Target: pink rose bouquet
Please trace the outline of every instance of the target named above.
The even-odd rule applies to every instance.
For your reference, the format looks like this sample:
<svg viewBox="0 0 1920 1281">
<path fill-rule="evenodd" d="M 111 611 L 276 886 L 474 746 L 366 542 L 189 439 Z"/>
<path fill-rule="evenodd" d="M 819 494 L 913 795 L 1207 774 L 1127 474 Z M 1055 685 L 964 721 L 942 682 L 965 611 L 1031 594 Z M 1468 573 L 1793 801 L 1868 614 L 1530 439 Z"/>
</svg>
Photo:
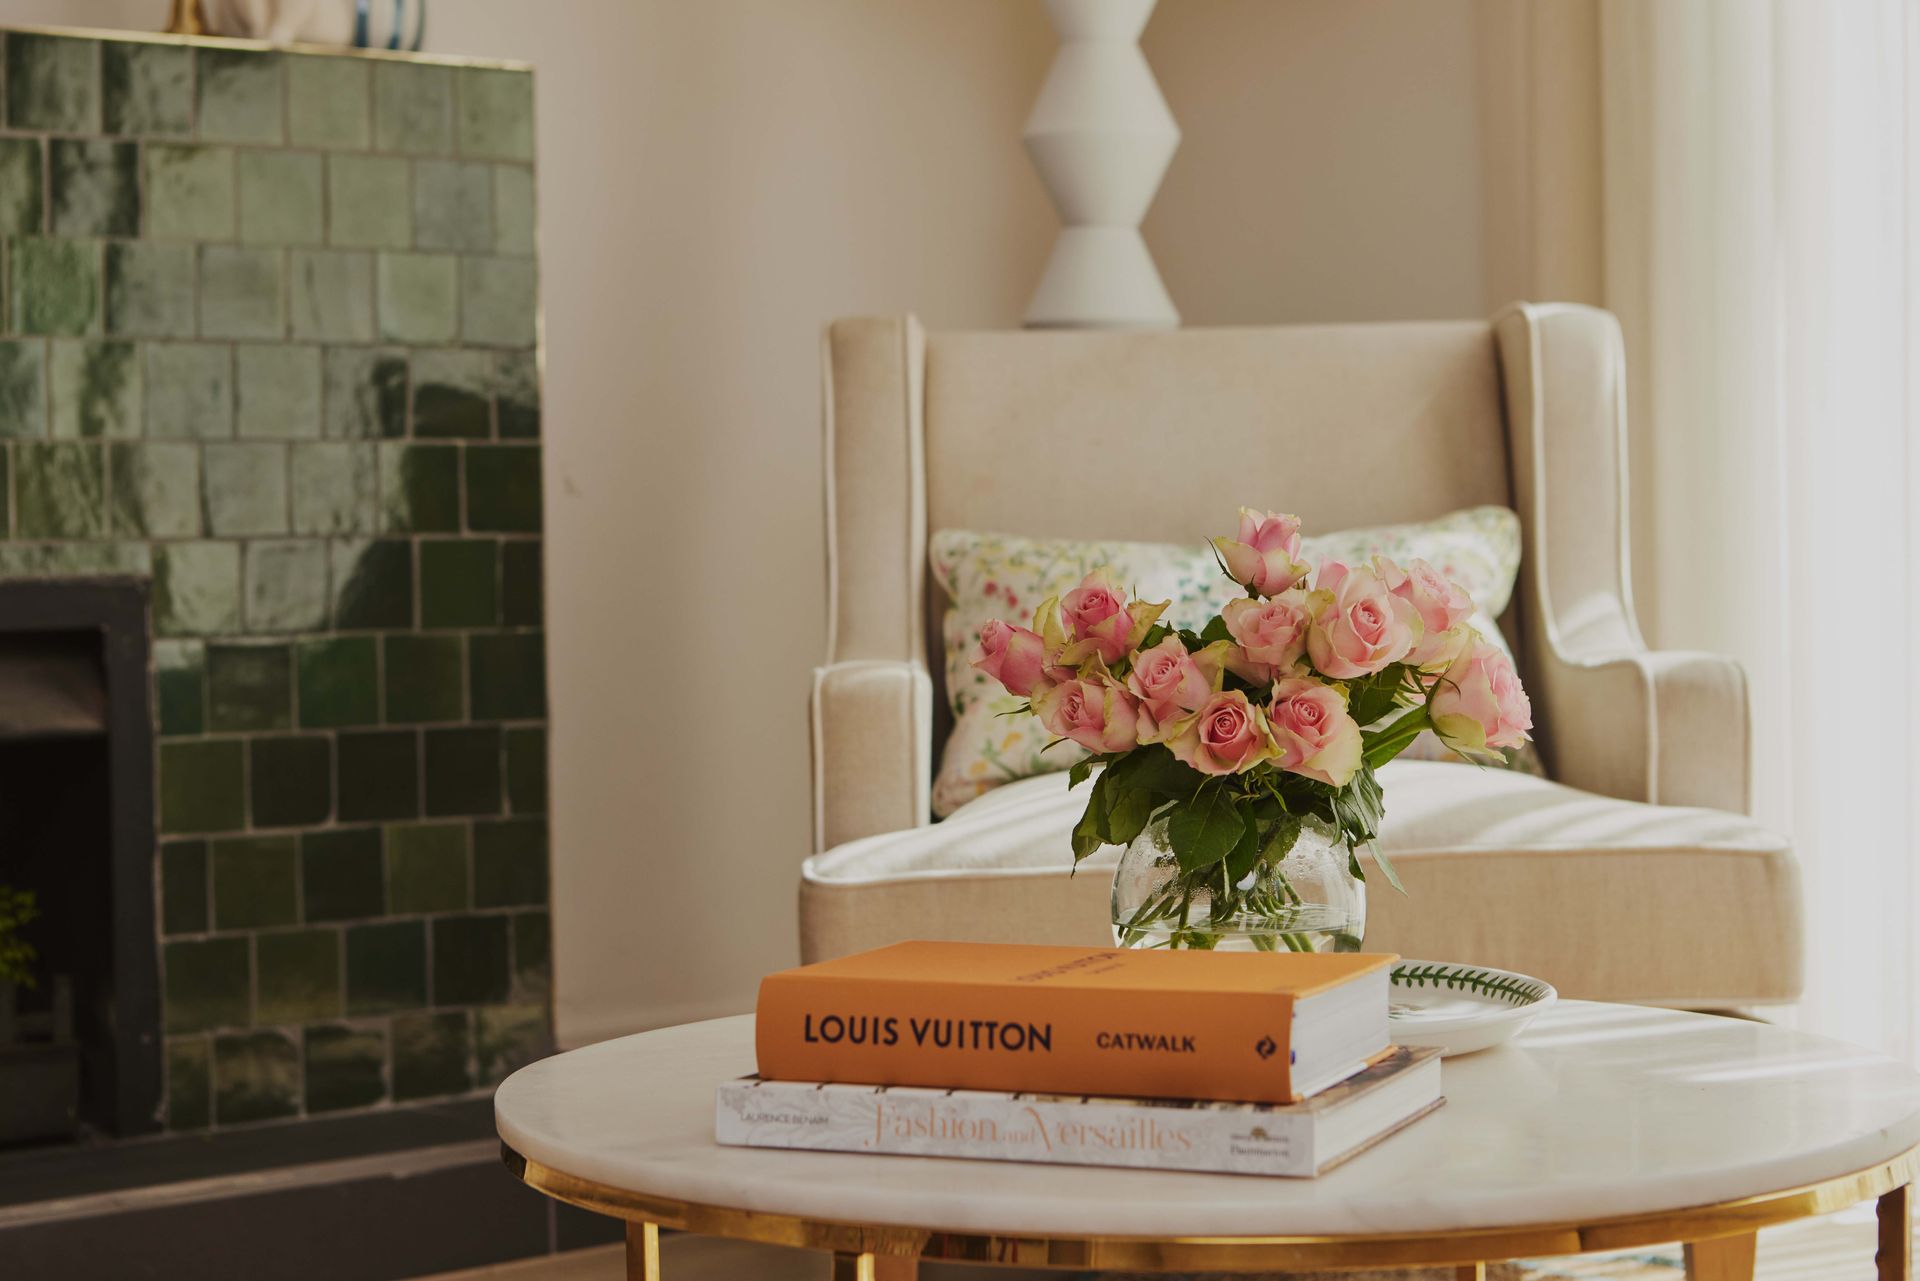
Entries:
<svg viewBox="0 0 1920 1281">
<path fill-rule="evenodd" d="M 1066 595 L 1041 603 L 1029 628 L 995 620 L 984 627 L 973 664 L 1023 699 L 1056 740 L 1076 743 L 1090 754 L 1071 768 L 1075 787 L 1099 771 L 1072 842 L 1076 863 L 1104 844 L 1131 844 L 1149 824 L 1164 821 L 1180 879 L 1153 910 L 1205 890 L 1217 915 L 1288 854 L 1306 819 L 1330 825 L 1348 852 L 1351 876 L 1365 879 L 1354 850 L 1373 844 L 1384 809 L 1376 771 L 1430 729 L 1452 750 L 1479 761 L 1524 744 L 1531 728 L 1531 707 L 1509 657 L 1468 624 L 1474 606 L 1463 588 L 1421 560 L 1403 567 L 1382 556 L 1354 566 L 1327 559 L 1314 570 L 1303 559 L 1298 518 L 1242 509 L 1236 537 L 1211 540 L 1223 572 L 1248 590 L 1195 631 L 1161 620 L 1169 602 L 1141 602 L 1099 569 Z M 1374 849 L 1374 862 L 1397 889 L 1392 866 Z"/>
</svg>

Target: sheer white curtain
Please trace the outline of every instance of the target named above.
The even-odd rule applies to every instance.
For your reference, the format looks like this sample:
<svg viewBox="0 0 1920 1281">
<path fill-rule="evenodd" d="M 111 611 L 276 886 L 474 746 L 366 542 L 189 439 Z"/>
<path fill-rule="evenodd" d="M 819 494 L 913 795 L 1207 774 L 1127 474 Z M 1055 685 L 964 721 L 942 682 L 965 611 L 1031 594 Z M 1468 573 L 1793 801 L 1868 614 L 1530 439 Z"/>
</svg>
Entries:
<svg viewBox="0 0 1920 1281">
<path fill-rule="evenodd" d="M 1647 628 L 1660 646 L 1721 650 L 1745 660 L 1755 702 L 1756 811 L 1793 837 L 1802 861 L 1807 903 L 1808 995 L 1797 1015 L 1801 1026 L 1920 1058 L 1920 958 L 1914 943 L 1920 905 L 1920 522 L 1920 378 L 1920 12 L 1910 0 L 1601 0 L 1605 295 L 1626 331 L 1634 429 L 1636 573 Z"/>
</svg>

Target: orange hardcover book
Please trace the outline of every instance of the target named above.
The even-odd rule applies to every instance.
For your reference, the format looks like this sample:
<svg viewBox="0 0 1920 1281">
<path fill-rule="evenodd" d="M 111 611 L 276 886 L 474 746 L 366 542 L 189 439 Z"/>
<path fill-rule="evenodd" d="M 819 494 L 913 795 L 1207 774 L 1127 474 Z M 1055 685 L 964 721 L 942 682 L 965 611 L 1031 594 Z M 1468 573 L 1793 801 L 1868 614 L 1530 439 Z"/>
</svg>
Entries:
<svg viewBox="0 0 1920 1281">
<path fill-rule="evenodd" d="M 1394 955 L 1234 953 L 927 942 L 908 942 L 769 975 L 760 986 L 755 1024 L 759 1076 L 773 1080 L 1275 1103 L 1296 1103 L 1358 1072 L 1387 1049 L 1387 981 Z"/>
</svg>

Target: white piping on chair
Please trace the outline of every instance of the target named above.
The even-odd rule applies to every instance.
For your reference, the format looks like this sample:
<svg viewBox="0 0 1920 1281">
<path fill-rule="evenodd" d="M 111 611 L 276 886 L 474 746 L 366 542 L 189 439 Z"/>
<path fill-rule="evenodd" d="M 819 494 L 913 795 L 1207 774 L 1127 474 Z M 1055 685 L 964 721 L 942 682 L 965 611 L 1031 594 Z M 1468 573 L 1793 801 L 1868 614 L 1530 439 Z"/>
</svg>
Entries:
<svg viewBox="0 0 1920 1281">
<path fill-rule="evenodd" d="M 829 664 L 837 659 L 839 591 L 838 540 L 835 456 L 835 423 L 832 345 L 832 327 L 831 323 L 822 330 L 822 410 L 824 489 L 824 520 L 826 551 L 826 656 Z"/>
</svg>

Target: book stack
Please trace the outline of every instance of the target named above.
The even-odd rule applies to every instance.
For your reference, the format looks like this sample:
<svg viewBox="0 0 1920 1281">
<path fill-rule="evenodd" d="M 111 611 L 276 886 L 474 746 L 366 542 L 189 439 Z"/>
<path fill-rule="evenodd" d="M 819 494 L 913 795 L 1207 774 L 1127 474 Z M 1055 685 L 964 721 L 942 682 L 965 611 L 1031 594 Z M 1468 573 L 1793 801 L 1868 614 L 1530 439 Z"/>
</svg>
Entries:
<svg viewBox="0 0 1920 1281">
<path fill-rule="evenodd" d="M 716 1138 L 734 1145 L 1296 1176 L 1315 1176 L 1441 1105 L 1439 1051 L 1393 1049 L 1387 1023 L 1390 955 L 1227 953 L 911 942 L 774 974 L 761 983 L 756 1020 L 757 1074 L 721 1084 L 716 1095 Z"/>
</svg>

